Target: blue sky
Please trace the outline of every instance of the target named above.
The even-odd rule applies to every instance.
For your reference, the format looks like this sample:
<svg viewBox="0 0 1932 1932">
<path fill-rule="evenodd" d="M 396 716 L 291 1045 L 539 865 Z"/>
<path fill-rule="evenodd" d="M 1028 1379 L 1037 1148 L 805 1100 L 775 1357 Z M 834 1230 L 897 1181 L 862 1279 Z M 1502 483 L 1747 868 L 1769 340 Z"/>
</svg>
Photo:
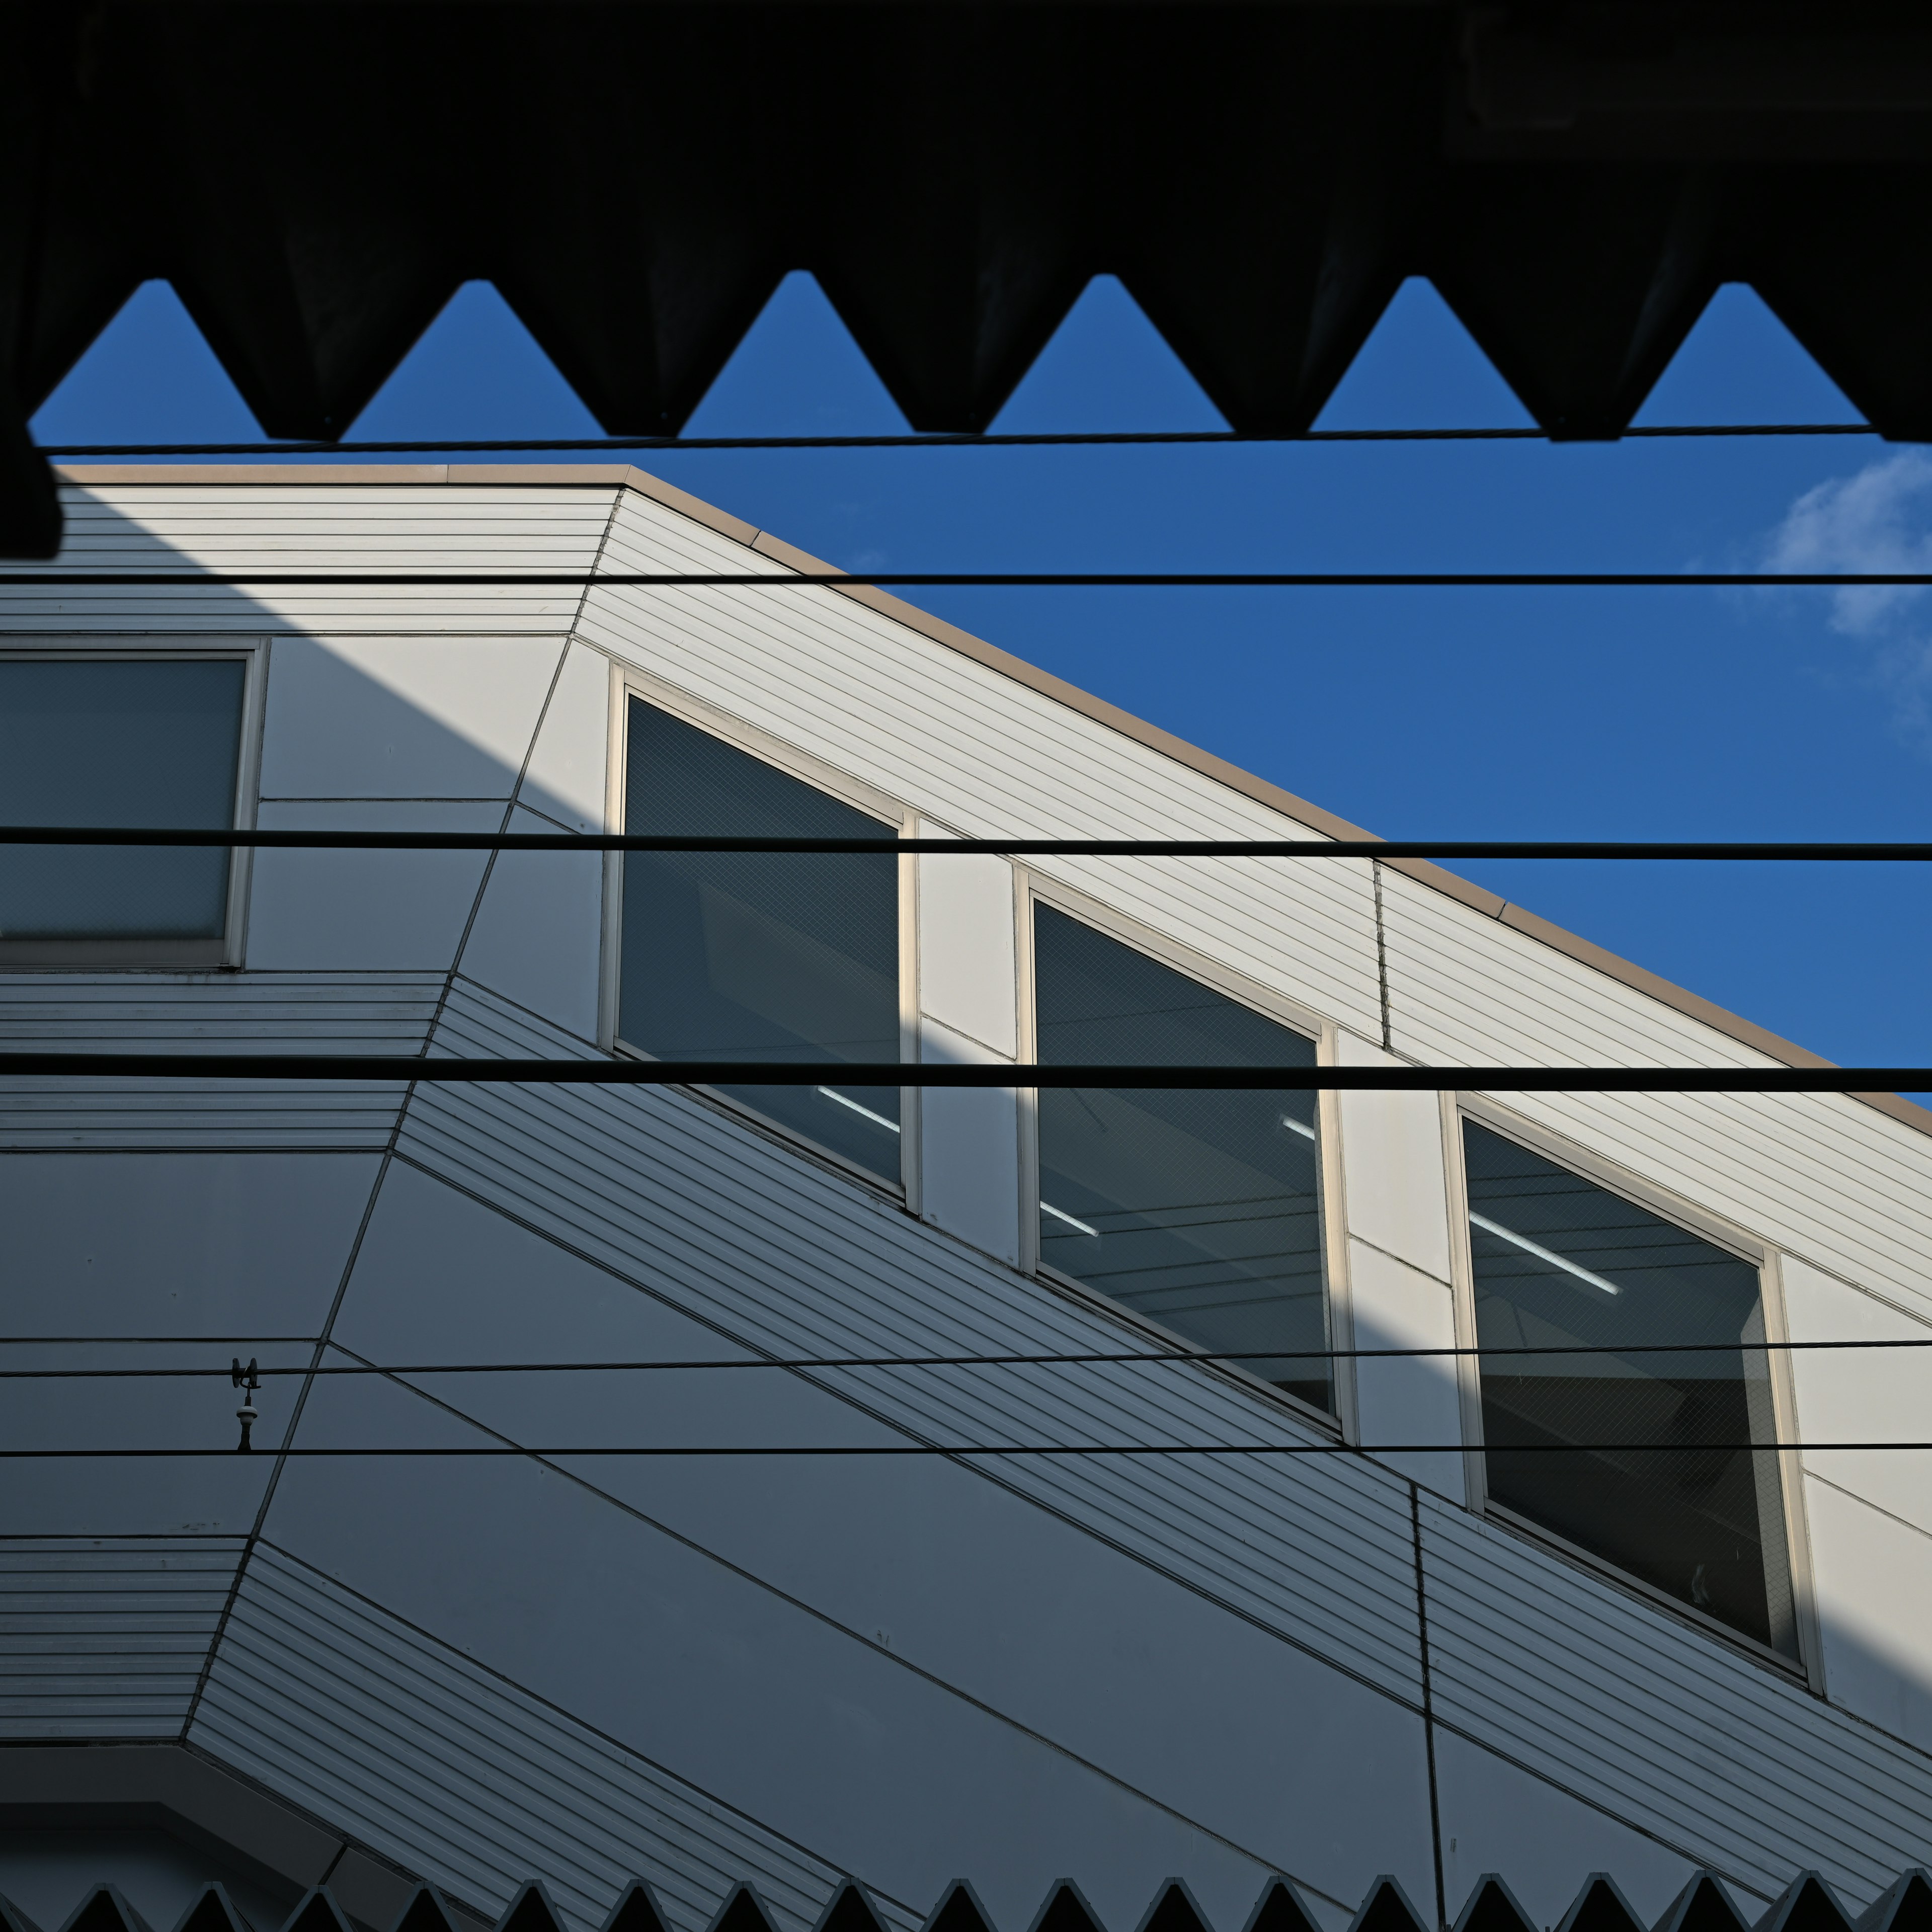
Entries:
<svg viewBox="0 0 1932 1932">
<path fill-rule="evenodd" d="M 1384 836 L 1480 838 L 1932 839 L 1932 610 L 1916 597 L 1686 590 L 928 590 L 915 599 L 1007 649 Z M 974 570 L 1845 568 L 1932 565 L 1932 457 L 1864 437 L 1622 443 L 650 453 L 642 466 L 844 568 Z M 1916 867 L 1518 864 L 1459 867 L 1498 892 L 1816 1051 L 1846 1064 L 1932 1064 L 1925 978 L 1932 879 Z M 370 439 L 596 435 L 596 425 L 488 284 L 463 289 L 350 433 Z M 169 288 L 151 283 L 137 293 L 34 420 L 41 442 L 212 440 L 255 436 L 256 425 Z M 809 277 L 787 280 L 688 427 L 703 434 L 890 433 L 906 425 Z M 1115 281 L 1093 284 L 995 425 L 1010 430 L 1220 428 L 1216 412 Z M 1528 418 L 1426 283 L 1405 286 L 1323 416 L 1323 427 L 1511 425 Z M 1639 418 L 1644 422 L 1850 420 L 1856 412 L 1748 289 L 1724 290 Z"/>
</svg>

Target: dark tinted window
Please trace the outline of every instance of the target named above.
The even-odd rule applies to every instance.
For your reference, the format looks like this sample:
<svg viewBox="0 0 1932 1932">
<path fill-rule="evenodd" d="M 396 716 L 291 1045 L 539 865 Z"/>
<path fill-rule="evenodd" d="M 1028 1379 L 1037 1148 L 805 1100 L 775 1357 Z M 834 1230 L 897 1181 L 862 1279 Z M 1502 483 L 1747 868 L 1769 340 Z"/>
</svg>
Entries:
<svg viewBox="0 0 1932 1932">
<path fill-rule="evenodd" d="M 234 824 L 245 666 L 239 661 L 0 660 L 0 823 L 222 829 Z M 226 849 L 32 848 L 0 848 L 0 939 L 31 940 L 220 939 L 226 926 L 231 856 Z"/>
<path fill-rule="evenodd" d="M 1316 1096 L 1287 1084 L 1264 1091 L 1042 1088 L 1039 1096 L 1041 1259 L 1204 1348 L 1256 1354 L 1240 1366 L 1323 1409 L 1333 1408 L 1328 1363 L 1297 1352 L 1328 1347 L 1320 1236 Z M 1313 1042 L 1054 910 L 1035 910 L 1036 1024 L 1042 1064 L 1200 1064 L 1304 1069 L 1316 1064 Z"/>
<path fill-rule="evenodd" d="M 629 854 L 625 859 L 619 1033 L 626 1042 L 660 1059 L 886 1061 L 900 1058 L 897 860 L 892 854 Z M 896 830 L 634 698 L 628 716 L 626 830 L 634 834 L 878 838 Z M 720 1090 L 874 1172 L 898 1179 L 900 1090 L 829 1084 L 823 1088 L 730 1087 Z"/>
<path fill-rule="evenodd" d="M 1765 1644 L 1796 1654 L 1777 1454 L 1744 1445 L 1776 1440 L 1757 1268 L 1472 1121 L 1464 1123 L 1479 1348 L 1586 1347 L 1587 1354 L 1481 1356 L 1482 1402 L 1489 1493 L 1496 1501 Z M 1625 1352 L 1636 1345 L 1673 1345 L 1664 1353 Z"/>
</svg>

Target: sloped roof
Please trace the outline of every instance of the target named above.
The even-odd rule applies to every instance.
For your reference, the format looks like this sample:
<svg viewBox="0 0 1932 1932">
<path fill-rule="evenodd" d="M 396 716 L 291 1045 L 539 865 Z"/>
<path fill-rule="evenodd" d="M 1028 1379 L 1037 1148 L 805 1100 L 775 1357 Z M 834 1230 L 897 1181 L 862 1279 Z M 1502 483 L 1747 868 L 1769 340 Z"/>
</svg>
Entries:
<svg viewBox="0 0 1932 1932">
<path fill-rule="evenodd" d="M 20 426 L 144 277 L 169 278 L 268 435 L 339 438 L 462 280 L 491 278 L 610 434 L 675 434 L 788 269 L 812 270 L 916 429 L 971 432 L 988 424 L 1095 272 L 1116 272 L 1236 429 L 1292 430 L 1310 424 L 1406 276 L 1428 275 L 1540 423 L 1561 436 L 1612 436 L 1627 424 L 1720 281 L 1748 281 L 1868 417 L 1891 436 L 1932 436 L 1932 260 L 1919 241 L 1932 197 L 1932 32 L 1908 0 L 1657 0 L 1495 6 L 1439 0 L 860 0 L 260 5 L 252 0 L 104 0 L 96 6 L 11 8 L 0 73 L 0 385 L 22 413 L 0 421 L 0 550 L 46 554 L 58 511 Z"/>
<path fill-rule="evenodd" d="M 616 488 L 634 491 L 770 559 L 805 573 L 838 575 L 838 568 L 633 466 L 621 464 L 271 464 L 70 466 L 57 472 L 62 482 L 89 488 L 138 485 Z M 1274 810 L 1327 838 L 1372 841 L 1380 837 L 877 587 L 864 583 L 832 584 L 826 586 Z M 1381 863 L 1776 1060 L 1792 1066 L 1828 1068 L 1835 1064 L 1429 861 L 1394 856 Z M 1892 1093 L 1858 1093 L 1854 1097 L 1920 1131 L 1932 1134 L 1932 1112 Z"/>
</svg>

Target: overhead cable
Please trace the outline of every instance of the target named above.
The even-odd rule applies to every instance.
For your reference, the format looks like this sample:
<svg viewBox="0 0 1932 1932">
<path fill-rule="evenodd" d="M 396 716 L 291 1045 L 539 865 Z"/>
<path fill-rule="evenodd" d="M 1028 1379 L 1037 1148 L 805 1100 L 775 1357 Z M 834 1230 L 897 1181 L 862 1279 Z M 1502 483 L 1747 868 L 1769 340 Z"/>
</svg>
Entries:
<svg viewBox="0 0 1932 1932">
<path fill-rule="evenodd" d="M 553 1362 L 322 1364 L 258 1367 L 263 1377 L 536 1374 L 754 1370 L 805 1370 L 1159 1364 L 1264 1361 L 1582 1356 L 1865 1350 L 1932 1347 L 1932 1338 L 1858 1338 L 1847 1340 L 1622 1343 L 1312 1349 L 1288 1344 L 1265 1350 L 1229 1351 L 1182 1350 L 962 1355 L 780 1358 L 758 1356 L 710 1358 Z M 0 1368 L 0 1380 L 56 1379 L 193 1378 L 230 1376 L 230 1369 L 217 1367 Z M 74 1345 L 136 1346 L 136 1337 L 0 1337 L 0 1346 Z M 138 1338 L 141 1341 L 188 1346 L 178 1338 Z M 231 1347 L 236 1338 L 194 1338 Z M 318 1338 L 299 1338 L 301 1346 L 320 1346 Z M 241 1346 L 268 1346 L 257 1339 Z"/>
<path fill-rule="evenodd" d="M 1046 1065 L 1027 1063 L 778 1062 L 510 1058 L 495 1059 L 385 1054 L 0 1052 L 0 1077 L 210 1078 L 473 1084 L 748 1087 L 1047 1088 L 1259 1090 L 1592 1092 L 1811 1094 L 1932 1090 L 1932 1067 L 1767 1067 L 1274 1066 Z"/>
<path fill-rule="evenodd" d="M 1440 1442 L 1357 1444 L 1325 1437 L 1308 1442 L 1240 1443 L 960 1444 L 580 1445 L 368 1445 L 277 1448 L 268 1453 L 294 1457 L 626 1457 L 1053 1456 L 1252 1456 L 1460 1454 L 1471 1447 L 1496 1454 L 1654 1454 L 1681 1456 L 1688 1454 L 1932 1450 L 1932 1441 L 1712 1442 L 1695 1440 L 1671 1444 L 1624 1442 L 1484 1444 Z M 215 1448 L 0 1448 L 0 1460 L 193 1459 L 231 1456 L 236 1450 Z"/>
<path fill-rule="evenodd" d="M 685 854 L 901 854 L 1240 858 L 1732 861 L 1922 862 L 1932 859 L 1932 842 L 1545 841 L 1414 839 L 1178 839 L 912 837 L 833 838 L 430 830 L 127 827 L 16 825 L 0 826 L 0 844 L 352 850 L 578 851 Z"/>
<path fill-rule="evenodd" d="M 830 570 L 688 572 L 525 572 L 83 571 L 48 569 L 0 572 L 0 587 L 226 589 L 423 588 L 536 589 L 745 588 L 780 590 L 818 586 L 1093 588 L 1635 588 L 1924 587 L 1932 585 L 1932 573 L 1921 572 L 848 572 Z"/>
<path fill-rule="evenodd" d="M 1487 442 L 1575 440 L 1534 427 L 1340 429 L 1249 432 L 1228 430 L 947 433 L 801 436 L 590 437 L 587 438 L 310 441 L 48 445 L 40 448 L 48 458 L 395 454 L 649 451 L 806 450 L 895 448 Z M 1870 423 L 1838 423 L 1664 425 L 1626 428 L 1616 438 L 1587 439 L 1592 442 L 1706 438 L 1870 436 L 1880 433 Z"/>
</svg>

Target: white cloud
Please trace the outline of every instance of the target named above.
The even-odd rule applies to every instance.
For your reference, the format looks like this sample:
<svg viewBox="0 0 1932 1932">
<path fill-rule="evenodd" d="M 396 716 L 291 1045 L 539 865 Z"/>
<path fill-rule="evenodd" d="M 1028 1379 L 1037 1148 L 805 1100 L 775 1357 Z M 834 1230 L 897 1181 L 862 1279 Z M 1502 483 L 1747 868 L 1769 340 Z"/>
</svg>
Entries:
<svg viewBox="0 0 1932 1932">
<path fill-rule="evenodd" d="M 1820 484 L 1798 497 L 1768 542 L 1764 567 L 1780 572 L 1932 572 L 1932 458 L 1912 449 L 1886 457 L 1850 477 Z M 1831 592 L 1829 623 L 1840 634 L 1869 640 L 1877 646 L 1869 667 L 1870 681 L 1891 699 L 1894 722 L 1902 734 L 1924 750 L 1932 751 L 1932 644 L 1918 608 L 1926 593 L 1918 587 L 1851 586 Z"/>
</svg>

